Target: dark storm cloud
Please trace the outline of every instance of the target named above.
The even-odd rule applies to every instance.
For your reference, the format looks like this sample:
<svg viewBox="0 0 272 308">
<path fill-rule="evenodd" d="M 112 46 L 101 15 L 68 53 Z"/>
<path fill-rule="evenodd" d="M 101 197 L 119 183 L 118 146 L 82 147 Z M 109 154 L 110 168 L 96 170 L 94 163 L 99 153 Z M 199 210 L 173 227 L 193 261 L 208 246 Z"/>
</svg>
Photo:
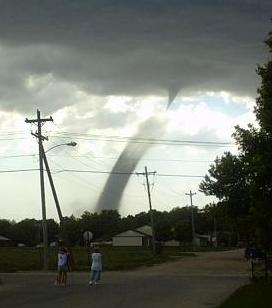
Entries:
<svg viewBox="0 0 272 308">
<path fill-rule="evenodd" d="M 0 106 L 5 109 L 14 109 L 25 110 L 40 103 L 47 109 L 55 110 L 70 103 L 68 99 L 59 99 L 57 103 L 40 100 L 35 91 L 26 88 L 25 79 L 32 74 L 42 75 L 50 73 L 60 82 L 66 81 L 79 87 L 90 93 L 105 95 L 123 94 L 132 95 L 159 94 L 174 96 L 178 89 L 185 91 L 206 90 L 224 90 L 254 95 L 256 88 L 255 64 L 264 61 L 264 47 L 262 42 L 270 26 L 272 4 L 265 0 L 224 0 L 204 1 L 197 0 L 185 1 L 102 1 L 75 1 L 61 0 L 33 1 L 9 0 L 0 2 L 0 85 Z"/>
</svg>

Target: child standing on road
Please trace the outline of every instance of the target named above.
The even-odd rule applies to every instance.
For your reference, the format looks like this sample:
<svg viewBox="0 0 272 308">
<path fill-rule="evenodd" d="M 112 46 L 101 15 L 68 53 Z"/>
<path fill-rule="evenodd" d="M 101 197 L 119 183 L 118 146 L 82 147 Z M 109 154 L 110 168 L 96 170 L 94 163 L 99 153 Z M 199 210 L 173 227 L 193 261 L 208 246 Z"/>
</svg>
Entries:
<svg viewBox="0 0 272 308">
<path fill-rule="evenodd" d="M 91 263 L 92 261 L 91 268 L 91 279 L 89 283 L 89 285 L 98 284 L 99 281 L 101 277 L 102 265 L 102 256 L 98 249 L 95 249 L 95 251 L 91 256 Z"/>
<path fill-rule="evenodd" d="M 56 285 L 66 286 L 67 281 L 68 263 L 68 256 L 67 252 L 65 248 L 61 248 L 58 254 L 58 274 L 57 278 L 55 282 Z"/>
</svg>

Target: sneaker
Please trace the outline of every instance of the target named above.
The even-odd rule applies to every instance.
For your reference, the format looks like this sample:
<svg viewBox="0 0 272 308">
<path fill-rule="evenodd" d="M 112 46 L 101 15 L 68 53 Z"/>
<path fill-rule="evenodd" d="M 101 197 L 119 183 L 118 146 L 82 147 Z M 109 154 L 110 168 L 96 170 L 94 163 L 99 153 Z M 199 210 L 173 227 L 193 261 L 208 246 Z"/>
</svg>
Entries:
<svg viewBox="0 0 272 308">
<path fill-rule="evenodd" d="M 94 284 L 93 283 L 91 280 L 89 283 L 90 286 Z"/>
</svg>

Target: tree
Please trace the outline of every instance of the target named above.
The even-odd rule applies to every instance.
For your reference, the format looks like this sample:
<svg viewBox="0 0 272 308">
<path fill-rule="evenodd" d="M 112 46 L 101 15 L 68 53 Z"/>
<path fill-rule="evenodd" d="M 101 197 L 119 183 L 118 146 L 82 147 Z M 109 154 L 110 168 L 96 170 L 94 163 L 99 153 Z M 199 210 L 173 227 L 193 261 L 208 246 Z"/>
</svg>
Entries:
<svg viewBox="0 0 272 308">
<path fill-rule="evenodd" d="M 11 229 L 12 231 L 12 225 L 13 225 L 11 221 L 4 219 L 0 219 L 0 235 L 4 236 L 8 238 L 11 238 L 12 236 Z"/>
<path fill-rule="evenodd" d="M 62 222 L 61 229 L 61 236 L 63 241 L 69 245 L 74 245 L 80 242 L 82 238 L 82 235 L 80 223 L 79 219 L 75 218 L 72 214 L 70 217 L 64 217 Z"/>
<path fill-rule="evenodd" d="M 187 243 L 191 243 L 192 241 L 192 227 L 190 223 L 189 222 L 185 223 L 180 222 L 180 223 L 177 224 L 174 229 L 174 236 L 175 240 L 177 240 L 181 242 Z"/>
<path fill-rule="evenodd" d="M 155 231 L 156 239 L 159 241 L 167 241 L 173 239 L 173 235 L 172 228 L 168 220 L 164 219 L 166 220 L 161 220 L 156 223 L 155 227 Z"/>
<path fill-rule="evenodd" d="M 37 226 L 38 226 L 38 221 L 34 219 L 24 219 L 18 223 L 13 226 L 12 231 L 12 239 L 13 239 L 15 243 L 22 243 L 29 246 L 34 246 L 37 242 L 37 237 L 39 230 Z"/>
<path fill-rule="evenodd" d="M 239 151 L 239 155 L 234 155 L 227 153 L 220 159 L 216 160 L 214 165 L 209 169 L 209 173 L 200 185 L 200 190 L 209 195 L 214 195 L 218 197 L 221 202 L 221 206 L 225 208 L 227 216 L 232 220 L 234 227 L 241 231 L 242 227 L 247 229 L 253 236 L 258 236 L 258 242 L 263 246 L 267 247 L 272 239 L 272 210 L 271 206 L 272 196 L 272 102 L 272 62 L 270 57 L 267 63 L 257 68 L 257 73 L 261 79 L 261 84 L 257 91 L 258 95 L 256 101 L 256 105 L 254 110 L 259 127 L 254 127 L 251 123 L 246 130 L 236 125 L 234 135 Z M 272 51 L 272 33 L 270 32 L 266 41 L 270 54 Z"/>
<path fill-rule="evenodd" d="M 220 200 L 219 204 L 223 211 L 224 215 L 228 217 L 234 231 L 238 231 L 242 228 L 239 228 L 242 223 L 243 218 L 248 216 L 250 211 L 249 192 L 247 177 L 244 166 L 244 161 L 242 157 L 234 155 L 227 151 L 221 158 L 217 158 L 209 170 L 209 175 L 206 175 L 204 179 L 200 184 L 199 189 L 207 195 L 214 195 Z"/>
<path fill-rule="evenodd" d="M 58 236 L 60 231 L 59 224 L 55 221 L 52 219 L 48 219 L 47 221 L 48 237 L 49 242 L 53 242 L 58 240 Z"/>
<path fill-rule="evenodd" d="M 119 232 L 120 215 L 117 210 L 102 210 L 99 216 L 99 224 L 101 228 L 101 238 L 105 240 L 111 240 L 112 236 Z"/>
<path fill-rule="evenodd" d="M 272 239 L 272 210 L 271 206 L 272 196 L 272 113 L 272 61 L 270 57 L 267 63 L 257 68 L 257 73 L 261 79 L 261 84 L 257 91 L 258 95 L 254 112 L 259 125 L 258 129 L 250 124 L 247 129 L 243 129 L 237 126 L 234 136 L 241 152 L 248 172 L 248 183 L 250 188 L 251 206 L 258 238 L 262 245 L 267 246 Z M 270 54 L 272 51 L 272 32 L 270 32 L 266 41 Z"/>
</svg>

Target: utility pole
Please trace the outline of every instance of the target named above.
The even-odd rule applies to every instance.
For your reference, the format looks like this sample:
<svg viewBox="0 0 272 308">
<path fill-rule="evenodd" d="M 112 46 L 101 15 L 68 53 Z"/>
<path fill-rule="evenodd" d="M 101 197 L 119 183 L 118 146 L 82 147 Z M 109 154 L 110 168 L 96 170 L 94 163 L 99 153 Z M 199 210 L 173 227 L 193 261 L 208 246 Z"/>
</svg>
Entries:
<svg viewBox="0 0 272 308">
<path fill-rule="evenodd" d="M 152 206 L 151 200 L 150 187 L 149 180 L 148 176 L 152 174 L 154 175 L 157 172 L 149 172 L 148 173 L 147 168 L 145 165 L 145 172 L 143 173 L 137 173 L 137 175 L 141 175 L 145 176 L 146 180 L 147 190 L 148 194 L 149 206 L 149 210 L 152 233 L 152 251 L 154 255 L 156 254 L 155 243 L 155 233 L 154 222 Z"/>
<path fill-rule="evenodd" d="M 53 121 L 52 117 L 51 117 L 47 119 L 41 119 L 39 110 L 37 110 L 37 119 L 30 120 L 26 118 L 25 122 L 28 123 L 37 123 L 38 131 L 35 133 L 30 133 L 33 135 L 37 138 L 38 138 L 39 148 L 39 155 L 40 177 L 41 196 L 42 210 L 42 217 L 43 239 L 43 269 L 46 270 L 48 269 L 48 235 L 46 217 L 45 193 L 44 186 L 43 162 L 43 156 L 44 158 L 43 151 L 43 147 L 42 143 L 44 140 L 48 140 L 48 138 L 43 136 L 41 128 L 42 128 L 42 124 L 48 121 Z"/>
<path fill-rule="evenodd" d="M 195 238 L 195 230 L 194 213 L 193 205 L 192 196 L 195 195 L 196 195 L 196 193 L 192 193 L 191 189 L 190 192 L 191 193 L 187 193 L 184 195 L 189 195 L 190 197 L 191 211 L 191 215 L 192 231 L 192 240 L 193 248 L 194 252 L 196 248 L 195 245 L 196 247 Z"/>
</svg>

